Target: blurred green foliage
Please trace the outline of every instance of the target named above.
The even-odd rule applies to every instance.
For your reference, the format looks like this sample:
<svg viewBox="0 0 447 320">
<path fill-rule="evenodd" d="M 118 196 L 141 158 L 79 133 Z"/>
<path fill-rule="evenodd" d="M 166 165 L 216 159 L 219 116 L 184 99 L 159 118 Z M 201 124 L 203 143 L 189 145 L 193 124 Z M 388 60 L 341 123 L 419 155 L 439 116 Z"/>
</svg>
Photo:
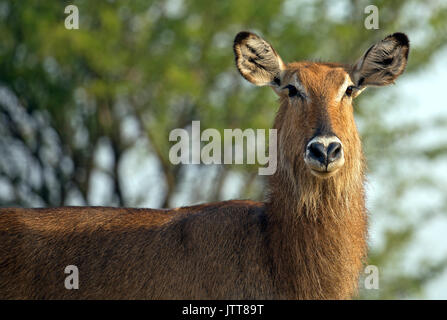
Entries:
<svg viewBox="0 0 447 320">
<path fill-rule="evenodd" d="M 353 63 L 373 42 L 396 30 L 419 36 L 412 47 L 407 74 L 421 70 L 447 41 L 447 9 L 435 1 L 425 4 L 415 1 L 284 1 L 280 0 L 258 1 L 228 0 L 224 1 L 184 0 L 152 1 L 37 1 L 22 1 L 0 1 L 0 181 L 7 196 L 0 197 L 0 206 L 60 206 L 68 203 L 89 204 L 96 174 L 100 173 L 107 177 L 111 190 L 104 203 L 109 205 L 140 206 L 146 199 L 154 197 L 160 207 L 170 206 L 180 193 L 190 202 L 220 200 L 224 183 L 236 172 L 243 182 L 239 196 L 262 200 L 263 180 L 258 177 L 256 166 L 222 166 L 218 168 L 198 167 L 192 182 L 187 177 L 188 166 L 172 166 L 169 161 L 169 132 L 175 128 L 186 128 L 194 120 L 200 120 L 202 128 L 270 128 L 276 109 L 275 95 L 267 88 L 253 88 L 241 79 L 234 66 L 232 43 L 235 34 L 241 30 L 255 31 L 270 41 L 285 61 L 316 59 Z M 392 150 L 394 139 L 411 135 L 423 129 L 415 124 L 391 129 L 383 124 L 381 113 L 384 107 L 356 109 L 371 173 L 381 169 L 382 163 L 398 161 Z M 144 188 L 131 196 L 125 187 L 126 175 L 123 160 L 138 141 L 145 141 L 160 173 L 159 179 L 152 183 L 163 192 L 155 195 Z M 445 261 L 424 264 L 416 276 L 397 274 L 382 281 L 380 290 L 374 293 L 361 291 L 362 298 L 403 298 L 423 294 L 422 286 L 442 272 Z M 391 270 L 414 236 L 414 225 L 402 219 L 401 227 L 387 230 L 383 247 L 371 251 L 369 263 L 378 265 L 381 270 Z M 376 210 L 385 215 L 402 217 L 398 199 L 414 184 L 432 184 L 422 177 L 420 181 L 406 181 L 382 204 L 377 205 Z M 363 26 L 365 5 L 376 4 L 380 10 L 380 30 L 366 30 Z M 78 6 L 80 15 L 79 30 L 66 30 L 64 9 L 69 3 Z M 426 150 L 418 155 L 431 159 L 446 155 L 446 148 L 442 146 L 436 150 Z M 106 146 L 110 160 L 107 165 L 97 164 L 99 146 Z M 376 90 L 371 90 L 357 101 L 357 106 L 375 102 Z M 211 176 L 210 188 L 204 188 L 201 180 Z"/>
</svg>

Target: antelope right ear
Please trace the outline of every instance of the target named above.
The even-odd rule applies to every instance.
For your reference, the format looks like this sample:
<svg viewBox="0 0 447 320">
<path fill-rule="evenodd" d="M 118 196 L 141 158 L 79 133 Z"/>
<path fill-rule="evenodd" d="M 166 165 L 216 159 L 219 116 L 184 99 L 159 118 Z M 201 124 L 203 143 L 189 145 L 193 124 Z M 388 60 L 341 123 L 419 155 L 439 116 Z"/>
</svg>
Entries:
<svg viewBox="0 0 447 320">
<path fill-rule="evenodd" d="M 374 86 L 380 86 L 387 85 L 394 82 L 395 79 L 403 73 L 407 64 L 409 49 L 409 41 L 407 36 L 402 33 L 394 33 L 369 48 L 366 52 L 353 66 L 351 73 L 355 85 L 359 87 L 364 87 L 369 85 Z"/>
<path fill-rule="evenodd" d="M 240 73 L 245 79 L 254 84 L 260 86 L 270 85 L 275 88 L 281 85 L 281 71 L 286 69 L 285 65 L 279 56 L 270 44 L 253 33 L 242 31 L 236 35 L 233 48 L 237 67 Z"/>
</svg>

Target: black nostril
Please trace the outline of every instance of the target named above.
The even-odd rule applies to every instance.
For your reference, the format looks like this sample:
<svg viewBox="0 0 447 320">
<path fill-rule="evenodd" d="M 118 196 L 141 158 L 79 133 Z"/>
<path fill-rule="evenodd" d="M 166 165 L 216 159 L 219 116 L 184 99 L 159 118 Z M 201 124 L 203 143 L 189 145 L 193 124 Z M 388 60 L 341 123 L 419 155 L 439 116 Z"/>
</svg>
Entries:
<svg viewBox="0 0 447 320">
<path fill-rule="evenodd" d="M 342 145 L 338 142 L 333 142 L 331 143 L 330 143 L 327 149 L 327 155 L 328 163 L 329 163 L 333 162 L 341 157 L 342 152 Z"/>
<path fill-rule="evenodd" d="M 325 164 L 327 159 L 326 152 L 324 145 L 321 143 L 315 142 L 308 146 L 309 157 L 313 158 L 314 159 L 323 164 Z"/>
</svg>

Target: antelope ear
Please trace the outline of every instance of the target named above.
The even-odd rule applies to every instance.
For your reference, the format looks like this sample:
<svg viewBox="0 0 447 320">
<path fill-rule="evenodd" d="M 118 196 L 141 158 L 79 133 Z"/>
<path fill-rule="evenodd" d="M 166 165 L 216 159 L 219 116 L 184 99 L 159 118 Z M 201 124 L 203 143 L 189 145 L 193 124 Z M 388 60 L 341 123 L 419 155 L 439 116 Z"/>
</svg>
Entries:
<svg viewBox="0 0 447 320">
<path fill-rule="evenodd" d="M 394 33 L 369 48 L 363 56 L 353 65 L 351 73 L 353 81 L 359 87 L 370 86 L 383 86 L 394 82 L 395 79 L 403 73 L 407 64 L 409 49 L 409 39 L 404 33 Z"/>
<path fill-rule="evenodd" d="M 285 65 L 279 56 L 270 44 L 253 33 L 242 31 L 236 35 L 233 48 L 237 67 L 240 73 L 245 79 L 254 84 L 260 86 L 269 85 L 275 87 L 277 87 L 281 85 L 280 75 L 282 70 L 286 69 Z"/>
</svg>

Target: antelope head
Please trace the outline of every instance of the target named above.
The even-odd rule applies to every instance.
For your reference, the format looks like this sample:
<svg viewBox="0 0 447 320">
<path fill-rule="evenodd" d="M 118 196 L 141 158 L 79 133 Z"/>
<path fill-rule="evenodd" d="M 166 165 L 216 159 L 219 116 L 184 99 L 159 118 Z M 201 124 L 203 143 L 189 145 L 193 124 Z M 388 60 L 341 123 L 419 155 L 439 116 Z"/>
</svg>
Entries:
<svg viewBox="0 0 447 320">
<path fill-rule="evenodd" d="M 285 64 L 271 45 L 257 35 L 247 32 L 240 32 L 236 37 L 234 43 L 234 51 L 238 70 L 245 79 L 258 86 L 271 86 L 279 97 L 280 106 L 274 127 L 278 130 L 279 169 L 286 167 L 292 176 L 302 175 L 310 179 L 324 179 L 336 176 L 344 170 L 359 168 L 362 157 L 361 145 L 354 119 L 353 100 L 368 86 L 383 86 L 394 82 L 397 77 L 403 73 L 407 63 L 410 42 L 404 33 L 394 33 L 372 46 L 353 64 L 321 63 L 306 61 Z"/>
</svg>

